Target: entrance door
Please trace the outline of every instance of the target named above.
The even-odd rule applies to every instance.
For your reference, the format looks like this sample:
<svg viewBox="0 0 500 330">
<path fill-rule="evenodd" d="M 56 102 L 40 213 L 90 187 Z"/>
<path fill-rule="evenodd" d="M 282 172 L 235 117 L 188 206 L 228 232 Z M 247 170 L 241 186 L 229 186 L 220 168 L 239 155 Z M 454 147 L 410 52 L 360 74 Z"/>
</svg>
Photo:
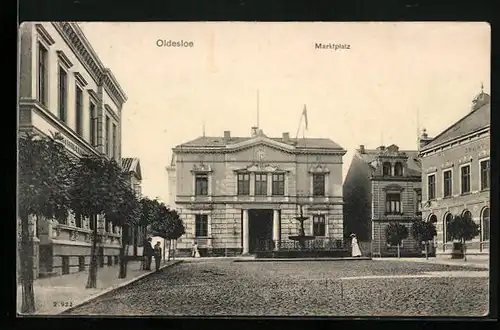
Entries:
<svg viewBox="0 0 500 330">
<path fill-rule="evenodd" d="M 269 250 L 272 249 L 272 242 L 273 220 L 273 210 L 263 209 L 254 209 L 249 211 L 249 252 L 253 253 L 257 251 Z"/>
</svg>

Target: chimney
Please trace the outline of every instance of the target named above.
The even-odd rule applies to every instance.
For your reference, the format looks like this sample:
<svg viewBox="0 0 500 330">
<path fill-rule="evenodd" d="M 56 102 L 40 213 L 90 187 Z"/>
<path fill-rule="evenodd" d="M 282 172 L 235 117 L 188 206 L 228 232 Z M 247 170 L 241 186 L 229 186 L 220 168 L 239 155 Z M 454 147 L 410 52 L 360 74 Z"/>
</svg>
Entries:
<svg viewBox="0 0 500 330">
<path fill-rule="evenodd" d="M 256 137 L 258 134 L 258 127 L 255 126 L 251 128 L 251 137 Z"/>
<path fill-rule="evenodd" d="M 364 154 L 365 152 L 365 146 L 364 145 L 360 145 L 359 148 L 359 150 L 360 154 Z"/>
<path fill-rule="evenodd" d="M 226 141 L 226 142 L 230 140 L 231 139 L 230 132 L 231 131 L 224 131 L 224 141 Z"/>
<path fill-rule="evenodd" d="M 420 135 L 418 142 L 419 140 L 419 148 L 421 149 L 426 145 L 433 140 L 433 138 L 428 136 L 428 135 L 425 128 L 422 130 L 421 137 Z"/>
<path fill-rule="evenodd" d="M 289 142 L 290 137 L 289 132 L 285 132 L 283 133 L 282 134 L 282 138 L 283 142 Z"/>
</svg>

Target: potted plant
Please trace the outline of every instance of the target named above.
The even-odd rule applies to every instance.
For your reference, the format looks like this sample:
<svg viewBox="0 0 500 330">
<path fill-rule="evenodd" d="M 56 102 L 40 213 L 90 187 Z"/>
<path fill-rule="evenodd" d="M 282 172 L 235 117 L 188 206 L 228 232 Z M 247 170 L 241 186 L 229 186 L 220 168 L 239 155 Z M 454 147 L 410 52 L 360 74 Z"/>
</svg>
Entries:
<svg viewBox="0 0 500 330">
<path fill-rule="evenodd" d="M 404 225 L 398 222 L 393 221 L 395 222 L 392 222 L 387 226 L 385 231 L 387 243 L 391 245 L 392 246 L 396 245 L 397 247 L 397 257 L 400 258 L 400 248 L 402 241 L 408 237 L 408 228 Z"/>
<path fill-rule="evenodd" d="M 480 231 L 479 229 L 479 225 L 475 223 L 472 219 L 468 217 L 464 217 L 460 215 L 456 215 L 447 225 L 447 232 L 451 238 L 459 241 L 454 243 L 452 258 L 463 257 L 464 261 L 467 261 L 466 252 L 466 246 L 465 242 L 472 239 L 478 235 Z M 460 254 L 455 253 L 455 251 L 461 251 Z"/>
</svg>

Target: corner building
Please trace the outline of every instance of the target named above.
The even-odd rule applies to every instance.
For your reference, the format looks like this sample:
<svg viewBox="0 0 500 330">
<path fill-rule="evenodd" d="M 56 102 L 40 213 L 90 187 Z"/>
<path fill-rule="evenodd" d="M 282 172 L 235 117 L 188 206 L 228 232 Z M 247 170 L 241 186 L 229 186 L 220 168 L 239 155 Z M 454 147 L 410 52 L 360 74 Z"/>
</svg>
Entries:
<svg viewBox="0 0 500 330">
<path fill-rule="evenodd" d="M 19 121 L 19 133 L 28 132 L 49 136 L 54 133 L 59 134 L 69 153 L 75 157 L 87 154 L 114 159 L 121 164 L 121 130 L 122 110 L 127 98 L 112 72 L 102 63 L 77 23 L 61 22 L 28 22 L 21 25 L 19 30 L 20 40 Z M 77 220 L 71 213 L 56 219 L 42 219 L 37 223 L 32 219 L 35 247 L 35 273 L 46 276 L 54 274 L 66 274 L 86 270 L 90 262 L 92 222 L 85 218 Z M 121 228 L 105 220 L 103 216 L 98 216 L 98 230 L 102 240 L 98 253 L 98 263 L 100 267 L 117 264 L 121 239 Z"/>
<path fill-rule="evenodd" d="M 274 241 L 274 248 L 279 248 L 279 242 L 288 240 L 288 236 L 299 234 L 299 223 L 294 218 L 298 213 L 297 203 L 304 204 L 304 214 L 311 218 L 304 224 L 306 234 L 316 235 L 317 239 L 343 239 L 342 158 L 346 151 L 330 139 L 320 138 L 291 139 L 286 132 L 279 138 L 268 137 L 260 130 L 253 126 L 250 137 L 232 137 L 229 131 L 225 131 L 223 137 L 201 137 L 173 148 L 172 164 L 168 167 L 170 197 L 184 222 L 187 231 L 178 242 L 177 251 L 181 255 L 190 253 L 193 242 L 197 242 L 201 254 L 209 256 L 226 256 L 251 253 L 262 248 L 263 241 Z"/>
<path fill-rule="evenodd" d="M 461 215 L 473 219 L 480 227 L 480 234 L 469 242 L 466 242 L 468 254 L 489 256 L 490 220 L 490 118 L 491 114 L 490 105 L 490 96 L 482 91 L 473 100 L 472 109 L 462 118 L 434 138 L 430 138 L 424 130 L 420 139 L 421 145 L 420 153 L 423 172 L 423 219 L 436 223 L 437 231 L 436 243 L 437 247 L 436 252 L 437 256 L 444 256 L 452 254 L 453 242 L 446 232 L 446 223 L 452 220 L 455 215 Z"/>
</svg>

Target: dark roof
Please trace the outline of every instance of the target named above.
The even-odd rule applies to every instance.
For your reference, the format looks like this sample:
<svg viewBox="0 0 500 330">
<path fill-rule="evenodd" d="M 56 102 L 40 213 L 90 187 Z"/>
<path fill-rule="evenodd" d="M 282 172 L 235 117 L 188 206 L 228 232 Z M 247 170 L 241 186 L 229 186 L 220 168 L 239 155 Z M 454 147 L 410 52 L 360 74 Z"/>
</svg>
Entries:
<svg viewBox="0 0 500 330">
<path fill-rule="evenodd" d="M 251 137 L 232 137 L 227 141 L 222 137 L 199 137 L 195 139 L 177 146 L 178 148 L 181 147 L 226 147 L 224 146 L 235 144 L 252 139 Z M 297 139 L 291 138 L 286 142 L 281 138 L 269 138 L 272 140 L 283 143 L 294 145 L 299 148 L 320 148 L 339 149 L 343 149 L 342 147 L 330 139 L 326 138 L 301 138 Z"/>
<path fill-rule="evenodd" d="M 134 158 L 123 158 L 121 159 L 122 163 L 122 168 L 123 172 L 129 172 L 134 171 L 131 169 L 132 163 L 133 165 Z"/>
<path fill-rule="evenodd" d="M 438 135 L 430 142 L 421 149 L 424 150 L 438 145 L 445 142 L 453 140 L 460 137 L 490 126 L 491 116 L 490 103 L 487 103 L 477 109 L 470 112 L 465 116 Z"/>
<path fill-rule="evenodd" d="M 408 174 L 416 176 L 420 176 L 422 171 L 421 169 L 421 165 L 420 161 L 418 157 L 418 150 L 399 150 L 399 152 L 404 152 L 408 157 Z M 374 167 L 374 162 L 379 154 L 379 151 L 375 149 L 365 149 L 364 153 L 360 153 L 360 151 L 358 148 L 356 155 L 370 166 Z"/>
<path fill-rule="evenodd" d="M 140 180 L 142 180 L 142 174 L 141 169 L 140 162 L 139 158 L 122 158 L 122 171 L 126 173 L 130 173 L 131 172 L 135 173 L 135 176 Z"/>
</svg>

